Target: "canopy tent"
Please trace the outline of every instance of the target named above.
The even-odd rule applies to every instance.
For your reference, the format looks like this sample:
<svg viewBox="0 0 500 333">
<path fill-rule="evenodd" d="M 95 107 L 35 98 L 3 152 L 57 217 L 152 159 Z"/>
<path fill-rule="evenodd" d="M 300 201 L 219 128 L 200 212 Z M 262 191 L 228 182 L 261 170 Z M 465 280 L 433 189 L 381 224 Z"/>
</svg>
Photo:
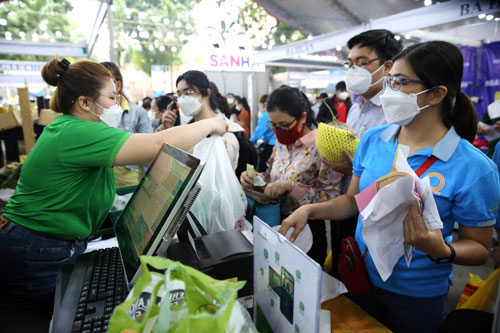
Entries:
<svg viewBox="0 0 500 333">
<path fill-rule="evenodd" d="M 359 0 L 345 1 L 317 0 L 312 7 L 310 2 L 304 2 L 300 0 L 259 0 L 260 4 L 272 15 L 278 19 L 297 28 L 306 35 L 311 35 L 308 39 L 257 52 L 255 58 L 255 62 L 268 64 L 285 63 L 293 58 L 297 62 L 296 56 L 338 49 L 345 46 L 350 37 L 369 29 L 387 29 L 403 35 L 413 42 L 432 39 L 447 40 L 453 43 L 461 45 L 478 46 L 482 41 L 489 42 L 500 40 L 499 21 L 488 17 L 489 21 L 485 20 L 488 14 L 500 14 L 500 1 L 489 0 L 471 1 L 466 0 L 441 2 L 430 6 L 424 6 L 423 1 L 402 1 L 380 0 L 363 1 Z M 316 33 L 320 34 L 312 37 Z"/>
<path fill-rule="evenodd" d="M 111 0 L 99 0 L 99 5 L 94 18 L 94 23 L 92 29 L 88 35 L 87 41 L 85 44 L 75 43 L 64 43 L 58 42 L 50 43 L 36 42 L 25 40 L 8 40 L 4 38 L 0 38 L 0 54 L 19 55 L 33 55 L 52 56 L 55 54 L 77 58 L 89 58 L 91 54 L 97 39 L 99 30 L 101 27 L 113 1 Z"/>
</svg>

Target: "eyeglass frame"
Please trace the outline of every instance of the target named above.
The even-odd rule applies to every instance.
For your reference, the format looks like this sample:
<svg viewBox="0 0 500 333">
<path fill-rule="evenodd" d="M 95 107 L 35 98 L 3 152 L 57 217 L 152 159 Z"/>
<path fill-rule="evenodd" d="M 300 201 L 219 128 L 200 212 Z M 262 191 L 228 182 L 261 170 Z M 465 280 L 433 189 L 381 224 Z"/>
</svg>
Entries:
<svg viewBox="0 0 500 333">
<path fill-rule="evenodd" d="M 178 98 L 178 97 L 185 96 L 191 96 L 195 94 L 200 94 L 200 93 L 196 88 L 192 87 L 188 87 L 184 89 L 183 90 L 182 92 L 178 91 L 177 92 L 175 96 Z"/>
<path fill-rule="evenodd" d="M 420 80 L 405 78 L 398 76 L 392 76 L 394 77 L 388 76 L 384 76 L 383 79 L 383 84 L 384 88 L 389 87 L 394 91 L 400 91 L 402 87 L 405 83 L 414 83 L 421 84 L 425 86 L 428 86 L 427 82 Z M 398 89 L 394 88 L 392 83 L 395 79 L 399 79 L 401 81 L 398 85 Z"/>
<path fill-rule="evenodd" d="M 275 126 L 278 124 L 273 124 L 272 122 L 268 121 L 266 124 L 266 126 L 270 129 L 274 131 L 286 131 L 286 132 L 290 131 L 293 126 L 295 126 L 295 124 L 298 120 L 299 119 L 294 119 L 293 121 L 286 126 L 278 125 L 279 127 Z"/>
<path fill-rule="evenodd" d="M 351 63 L 350 61 L 346 61 L 342 63 L 342 67 L 346 70 L 348 70 L 353 67 L 351 66 L 363 67 L 363 68 L 376 61 L 377 60 L 384 60 L 384 58 L 380 57 L 378 57 L 373 59 L 358 63 Z"/>
</svg>

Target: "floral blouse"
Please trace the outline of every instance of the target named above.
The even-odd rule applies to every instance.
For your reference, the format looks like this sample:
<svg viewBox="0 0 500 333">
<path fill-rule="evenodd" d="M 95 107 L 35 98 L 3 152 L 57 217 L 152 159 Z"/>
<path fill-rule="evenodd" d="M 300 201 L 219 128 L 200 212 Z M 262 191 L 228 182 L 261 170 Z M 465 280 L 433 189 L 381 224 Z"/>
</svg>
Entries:
<svg viewBox="0 0 500 333">
<path fill-rule="evenodd" d="M 286 145 L 280 144 L 277 140 L 272 154 L 267 163 L 267 170 L 261 174 L 267 183 L 271 183 L 283 180 L 292 180 L 296 183 L 295 188 L 287 195 L 293 200 L 289 200 L 284 204 L 289 207 L 282 207 L 282 212 L 288 214 L 300 206 L 305 204 L 325 201 L 337 197 L 341 192 L 341 181 L 344 175 L 335 171 L 322 161 L 316 146 L 315 141 L 317 129 L 315 129 L 300 138 L 293 145 Z"/>
</svg>

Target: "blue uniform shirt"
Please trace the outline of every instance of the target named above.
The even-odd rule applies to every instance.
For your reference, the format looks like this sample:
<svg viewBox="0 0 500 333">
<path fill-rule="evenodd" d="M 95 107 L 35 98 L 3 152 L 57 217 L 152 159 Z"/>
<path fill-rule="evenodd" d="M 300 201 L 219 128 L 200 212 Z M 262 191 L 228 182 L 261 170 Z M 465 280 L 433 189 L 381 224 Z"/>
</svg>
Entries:
<svg viewBox="0 0 500 333">
<path fill-rule="evenodd" d="M 250 139 L 251 142 L 255 144 L 260 139 L 265 140 L 263 141 L 270 145 L 275 145 L 275 140 L 276 140 L 274 132 L 269 128 L 268 129 L 267 124 L 269 120 L 269 116 L 267 111 L 265 111 L 259 119 L 256 127 L 254 133 Z"/>
<path fill-rule="evenodd" d="M 492 159 L 495 163 L 500 173 L 500 144 L 498 144 L 495 146 L 494 153 Z M 495 227 L 496 230 L 500 230 L 500 213 L 497 219 Z M 499 185 L 500 187 L 500 184 Z"/>
<path fill-rule="evenodd" d="M 429 176 L 431 185 L 437 206 L 443 225 L 442 233 L 445 241 L 451 242 L 454 221 L 469 227 L 488 227 L 494 225 L 497 217 L 497 205 L 500 194 L 498 170 L 495 164 L 485 155 L 465 140 L 460 138 L 453 127 L 434 147 L 428 147 L 409 156 L 408 163 L 415 171 L 432 155 L 436 156 L 436 161 L 421 177 Z M 365 261 L 371 282 L 376 286 L 398 294 L 417 297 L 431 297 L 447 294 L 452 275 L 452 265 L 433 263 L 425 253 L 415 249 L 409 269 L 403 257 L 397 263 L 391 276 L 384 283 L 378 273 L 368 251 Z M 353 174 L 360 177 L 359 191 L 362 191 L 380 177 L 390 173 L 398 144 L 397 135 L 400 129 L 398 125 L 388 124 L 366 131 L 357 148 L 353 161 Z M 359 216 L 355 239 L 361 251 L 366 248 L 361 231 L 364 224 Z"/>
</svg>

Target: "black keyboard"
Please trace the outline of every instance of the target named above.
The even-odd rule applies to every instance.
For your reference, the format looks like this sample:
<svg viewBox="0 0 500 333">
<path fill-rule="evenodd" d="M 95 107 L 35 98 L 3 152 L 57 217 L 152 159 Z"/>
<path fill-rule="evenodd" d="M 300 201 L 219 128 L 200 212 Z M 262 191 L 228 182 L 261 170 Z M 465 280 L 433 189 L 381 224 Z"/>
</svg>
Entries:
<svg viewBox="0 0 500 333">
<path fill-rule="evenodd" d="M 80 256 L 76 262 L 59 311 L 60 322 L 55 322 L 54 332 L 77 332 L 94 333 L 107 331 L 111 315 L 115 306 L 123 302 L 128 292 L 119 250 L 115 247 L 91 252 Z"/>
</svg>

